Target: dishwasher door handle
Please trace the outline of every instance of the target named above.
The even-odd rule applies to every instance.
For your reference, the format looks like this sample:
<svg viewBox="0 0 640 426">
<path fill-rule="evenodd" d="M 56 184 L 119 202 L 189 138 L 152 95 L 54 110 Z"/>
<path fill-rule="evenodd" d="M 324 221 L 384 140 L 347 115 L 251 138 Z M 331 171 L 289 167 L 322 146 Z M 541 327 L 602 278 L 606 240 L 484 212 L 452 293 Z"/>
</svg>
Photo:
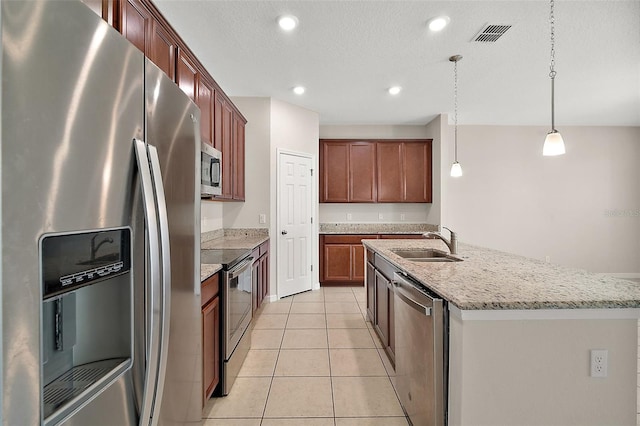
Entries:
<svg viewBox="0 0 640 426">
<path fill-rule="evenodd" d="M 427 307 L 410 297 L 410 296 L 403 288 L 404 282 L 405 282 L 399 275 L 395 274 L 394 275 L 393 283 L 395 287 L 395 294 L 406 303 L 411 307 L 426 316 L 431 316 L 431 307 Z"/>
</svg>

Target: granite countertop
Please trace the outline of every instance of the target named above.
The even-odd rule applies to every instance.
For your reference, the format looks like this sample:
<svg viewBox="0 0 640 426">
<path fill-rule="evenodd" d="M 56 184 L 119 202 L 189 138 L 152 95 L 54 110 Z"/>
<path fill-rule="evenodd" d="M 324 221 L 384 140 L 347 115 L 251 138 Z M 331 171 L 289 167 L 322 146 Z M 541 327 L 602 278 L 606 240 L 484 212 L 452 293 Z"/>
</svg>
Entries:
<svg viewBox="0 0 640 426">
<path fill-rule="evenodd" d="M 640 284 L 630 281 L 551 264 L 512 254 L 462 243 L 458 243 L 458 257 L 465 259 L 460 262 L 440 262 L 420 263 L 404 259 L 393 253 L 391 249 L 410 249 L 435 248 L 449 252 L 442 240 L 363 240 L 364 245 L 382 256 L 430 289 L 462 310 L 501 310 L 635 308 L 640 308 Z"/>
<path fill-rule="evenodd" d="M 264 228 L 258 228 L 254 229 L 234 229 L 218 230 L 202 234 L 201 239 L 201 250 L 220 249 L 243 249 L 252 250 L 269 239 L 268 230 Z M 222 269 L 222 265 L 218 264 L 203 264 L 201 266 L 201 282 Z"/>
<path fill-rule="evenodd" d="M 421 234 L 425 232 L 438 230 L 438 226 L 424 223 L 321 223 L 319 226 L 319 234 Z"/>
<path fill-rule="evenodd" d="M 204 282 L 205 280 L 213 275 L 222 269 L 222 265 L 218 264 L 201 264 L 201 282 Z"/>
</svg>

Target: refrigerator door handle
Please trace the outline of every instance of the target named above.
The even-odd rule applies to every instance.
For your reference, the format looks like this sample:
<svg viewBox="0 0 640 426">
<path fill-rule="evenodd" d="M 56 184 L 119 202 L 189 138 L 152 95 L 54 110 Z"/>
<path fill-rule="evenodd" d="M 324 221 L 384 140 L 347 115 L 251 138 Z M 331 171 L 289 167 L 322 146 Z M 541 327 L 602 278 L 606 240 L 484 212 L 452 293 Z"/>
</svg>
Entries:
<svg viewBox="0 0 640 426">
<path fill-rule="evenodd" d="M 134 145 L 141 184 L 147 235 L 149 254 L 149 279 L 145 282 L 146 302 L 146 360 L 142 406 L 140 408 L 140 425 L 147 425 L 151 422 L 157 385 L 160 344 L 160 321 L 159 317 L 160 297 L 158 289 L 160 285 L 160 248 L 158 220 L 158 215 L 156 208 L 150 162 L 145 142 L 134 138 Z"/>
<path fill-rule="evenodd" d="M 160 349 L 158 367 L 158 374 L 156 394 L 155 399 L 159 408 L 162 398 L 167 364 L 170 327 L 171 283 L 171 265 L 169 231 L 168 215 L 163 183 L 158 155 L 156 147 L 152 145 L 147 145 L 152 173 L 152 178 L 156 196 L 158 217 L 160 234 L 161 262 L 161 284 L 160 293 L 161 299 L 160 312 L 161 316 L 160 321 Z M 157 415 L 151 418 L 153 424 L 157 424 L 158 417 Z"/>
</svg>

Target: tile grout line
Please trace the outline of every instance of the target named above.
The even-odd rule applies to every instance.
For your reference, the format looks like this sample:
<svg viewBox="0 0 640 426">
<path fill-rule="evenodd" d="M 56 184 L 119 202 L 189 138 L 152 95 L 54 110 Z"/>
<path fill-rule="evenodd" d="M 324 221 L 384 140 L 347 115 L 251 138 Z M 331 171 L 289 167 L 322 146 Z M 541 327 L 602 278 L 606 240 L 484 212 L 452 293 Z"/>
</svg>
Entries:
<svg viewBox="0 0 640 426">
<path fill-rule="evenodd" d="M 327 341 L 327 353 L 329 368 L 330 389 L 332 406 L 333 416 L 333 420 L 334 426 L 336 426 L 336 416 L 335 403 L 333 383 L 333 376 L 331 364 L 331 353 L 330 349 L 329 336 L 328 319 L 326 316 L 326 296 L 325 299 L 325 321 Z"/>
<path fill-rule="evenodd" d="M 265 417 L 267 405 L 269 401 L 269 397 L 275 376 L 275 371 L 277 367 L 280 354 L 281 349 L 282 351 L 282 346 L 286 329 L 286 327 L 289 317 L 292 305 L 293 299 L 290 303 L 289 310 L 287 314 L 287 319 L 285 322 L 285 328 L 283 328 L 283 331 L 275 362 L 270 381 L 269 386 L 267 393 L 267 397 L 266 397 L 262 415 L 260 419 L 260 424 L 261 426 Z"/>
</svg>

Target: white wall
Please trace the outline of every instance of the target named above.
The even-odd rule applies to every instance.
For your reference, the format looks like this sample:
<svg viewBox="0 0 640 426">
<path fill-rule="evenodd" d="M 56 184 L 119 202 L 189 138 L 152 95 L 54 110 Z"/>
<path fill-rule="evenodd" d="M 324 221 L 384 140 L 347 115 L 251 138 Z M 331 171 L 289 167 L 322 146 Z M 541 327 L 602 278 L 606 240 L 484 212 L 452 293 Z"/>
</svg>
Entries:
<svg viewBox="0 0 640 426">
<path fill-rule="evenodd" d="M 424 223 L 439 224 L 433 220 L 439 220 L 439 207 L 435 197 L 432 204 L 377 203 L 373 204 L 369 203 L 364 204 L 352 203 L 321 203 L 319 209 L 319 219 L 321 223 Z M 432 138 L 430 130 L 426 126 L 406 125 L 325 125 L 320 127 L 320 138 L 327 139 L 425 139 Z M 435 191 L 437 184 L 434 178 L 433 187 Z M 347 220 L 347 214 L 351 214 L 352 220 Z M 405 215 L 403 220 L 400 216 Z"/>
<path fill-rule="evenodd" d="M 425 126 L 425 134 L 427 138 L 432 139 L 432 204 L 427 213 L 426 223 L 438 225 L 441 224 L 442 212 L 442 163 L 441 165 L 442 149 L 441 134 L 442 132 L 443 120 L 446 121 L 446 115 L 439 115 Z"/>
<path fill-rule="evenodd" d="M 541 156 L 543 142 L 548 129 L 544 127 L 498 126 L 458 126 L 459 159 L 465 176 L 452 179 L 447 173 L 453 158 L 453 126 L 445 124 L 442 128 L 442 139 L 447 148 L 442 150 L 442 198 L 442 223 L 457 231 L 462 241 L 544 260 L 548 255 L 551 262 L 604 273 L 640 273 L 640 191 L 637 186 L 640 181 L 640 127 L 561 127 L 567 148 L 567 155 L 556 157 Z"/>
<path fill-rule="evenodd" d="M 277 176 L 277 150 L 280 149 L 313 155 L 314 161 L 314 189 L 313 204 L 314 218 L 318 217 L 318 183 L 317 176 L 318 164 L 319 114 L 278 100 L 271 99 L 271 176 Z M 277 179 L 273 178 L 270 183 L 270 197 L 271 201 L 270 212 L 270 234 L 276 237 L 277 223 Z M 313 254 L 312 261 L 315 266 L 312 277 L 313 288 L 319 287 L 319 265 L 317 231 L 318 220 L 314 220 L 312 234 L 313 238 L 312 243 Z M 270 265 L 271 283 L 276 283 L 277 265 L 275 261 L 277 257 L 277 249 L 276 238 L 272 237 L 271 246 L 272 253 Z M 275 294 L 275 288 L 272 284 L 271 295 Z"/>
<path fill-rule="evenodd" d="M 215 201 L 201 200 L 201 233 L 207 232 L 223 228 L 223 203 L 219 201 Z"/>
<path fill-rule="evenodd" d="M 270 211 L 270 186 L 271 178 L 269 161 L 271 149 L 270 131 L 271 125 L 271 110 L 269 98 L 244 97 L 233 97 L 232 101 L 238 108 L 247 120 L 245 132 L 245 202 L 224 202 L 224 217 L 223 224 L 224 228 L 265 228 L 269 227 Z M 263 224 L 259 223 L 259 214 L 265 214 L 267 222 Z"/>
<path fill-rule="evenodd" d="M 451 315 L 449 425 L 513 425 L 573 425 L 577 426 L 596 425 L 636 425 L 637 332 L 638 328 L 636 319 L 620 320 L 564 320 L 462 321 L 455 315 Z M 590 378 L 590 349 L 608 349 L 608 378 Z"/>
</svg>

